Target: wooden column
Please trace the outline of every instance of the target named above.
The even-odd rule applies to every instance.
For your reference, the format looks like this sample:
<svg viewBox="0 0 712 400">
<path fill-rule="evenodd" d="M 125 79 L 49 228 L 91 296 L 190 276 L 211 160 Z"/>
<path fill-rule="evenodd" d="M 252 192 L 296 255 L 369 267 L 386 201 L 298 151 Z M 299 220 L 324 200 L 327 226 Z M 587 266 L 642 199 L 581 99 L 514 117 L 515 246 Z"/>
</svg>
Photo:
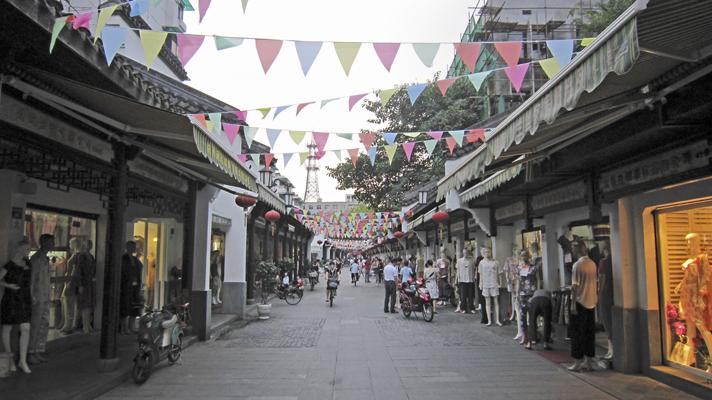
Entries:
<svg viewBox="0 0 712 400">
<path fill-rule="evenodd" d="M 250 215 L 247 227 L 246 242 L 247 249 L 246 254 L 247 252 L 246 279 L 246 286 L 247 284 L 246 293 L 247 301 L 251 304 L 254 299 L 254 281 L 256 256 L 256 237 L 255 226 L 258 213 L 257 212 L 257 207 L 255 207 L 250 214 Z"/>
</svg>

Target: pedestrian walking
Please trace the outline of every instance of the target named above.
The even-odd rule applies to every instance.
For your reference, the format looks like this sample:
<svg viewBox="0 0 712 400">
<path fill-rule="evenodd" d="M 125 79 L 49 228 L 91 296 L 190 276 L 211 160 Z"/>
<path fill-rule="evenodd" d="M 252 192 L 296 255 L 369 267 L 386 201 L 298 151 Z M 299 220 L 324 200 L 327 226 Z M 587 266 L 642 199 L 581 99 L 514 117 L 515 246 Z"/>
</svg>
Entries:
<svg viewBox="0 0 712 400">
<path fill-rule="evenodd" d="M 393 264 L 391 259 L 389 259 L 387 264 L 383 270 L 383 277 L 385 284 L 385 289 L 384 312 L 396 313 L 395 309 L 396 297 L 396 280 L 398 273 L 397 269 Z"/>
<path fill-rule="evenodd" d="M 588 249 L 584 242 L 578 242 L 579 254 L 584 254 L 573 266 L 572 270 L 571 309 L 571 355 L 575 362 L 568 369 L 572 371 L 580 371 L 584 369 L 594 370 L 595 344 L 595 309 L 598 299 L 597 265 L 588 255 Z"/>
<path fill-rule="evenodd" d="M 351 264 L 350 270 L 351 274 L 352 283 L 355 287 L 358 279 L 359 271 L 359 266 L 358 262 L 354 259 Z"/>
<path fill-rule="evenodd" d="M 370 283 L 370 279 L 371 265 L 371 261 L 368 259 L 367 258 L 364 262 L 364 271 L 365 283 Z"/>
</svg>

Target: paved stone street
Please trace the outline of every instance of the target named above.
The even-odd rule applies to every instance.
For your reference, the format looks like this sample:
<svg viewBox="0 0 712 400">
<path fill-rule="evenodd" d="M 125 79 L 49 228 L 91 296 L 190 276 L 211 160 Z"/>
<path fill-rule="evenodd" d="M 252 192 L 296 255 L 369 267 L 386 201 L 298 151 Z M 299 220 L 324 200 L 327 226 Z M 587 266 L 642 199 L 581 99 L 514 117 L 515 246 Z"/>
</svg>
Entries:
<svg viewBox="0 0 712 400">
<path fill-rule="evenodd" d="M 526 351 L 511 340 L 511 328 L 483 327 L 478 316 L 455 315 L 450 309 L 436 315 L 433 323 L 404 318 L 401 314 L 383 314 L 382 309 L 383 287 L 361 282 L 358 287 L 342 285 L 332 309 L 324 301 L 323 285 L 318 286 L 314 292 L 306 291 L 303 301 L 295 307 L 273 299 L 272 318 L 267 321 L 255 321 L 216 340 L 194 346 L 185 351 L 181 365 L 169 366 L 164 361 L 146 384 L 138 387 L 130 381 L 104 395 L 102 399 L 146 398 L 167 399 L 183 398 L 206 399 L 389 399 L 493 399 L 639 399 L 664 398 L 687 399 L 691 397 L 643 377 L 625 376 L 610 372 L 598 372 L 584 376 L 570 373 L 537 352 Z M 628 392 L 626 387 L 633 387 L 635 392 Z"/>
</svg>

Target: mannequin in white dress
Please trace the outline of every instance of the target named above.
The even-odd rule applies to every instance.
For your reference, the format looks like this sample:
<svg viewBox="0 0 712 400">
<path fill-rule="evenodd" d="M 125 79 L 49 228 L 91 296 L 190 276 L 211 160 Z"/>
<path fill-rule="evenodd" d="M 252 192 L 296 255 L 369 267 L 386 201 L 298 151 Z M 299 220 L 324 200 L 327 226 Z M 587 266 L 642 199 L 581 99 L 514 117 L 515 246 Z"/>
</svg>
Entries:
<svg viewBox="0 0 712 400">
<path fill-rule="evenodd" d="M 502 270 L 498 261 L 493 258 L 489 248 L 483 247 L 481 250 L 482 259 L 479 264 L 479 271 L 480 277 L 479 286 L 485 299 L 487 318 L 488 319 L 487 326 L 491 325 L 493 315 L 496 325 L 503 326 L 499 320 L 499 303 L 498 299 L 499 293 L 499 281 Z M 494 316 L 492 313 L 492 303 L 494 303 Z"/>
</svg>

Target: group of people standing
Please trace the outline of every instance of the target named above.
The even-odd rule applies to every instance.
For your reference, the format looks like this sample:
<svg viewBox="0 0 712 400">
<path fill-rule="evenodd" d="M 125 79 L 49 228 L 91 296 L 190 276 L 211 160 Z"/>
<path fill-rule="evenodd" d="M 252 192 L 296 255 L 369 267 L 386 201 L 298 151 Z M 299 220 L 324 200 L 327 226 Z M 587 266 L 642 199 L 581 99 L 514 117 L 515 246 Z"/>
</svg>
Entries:
<svg viewBox="0 0 712 400">
<path fill-rule="evenodd" d="M 53 250 L 55 245 L 54 235 L 44 234 L 39 237 L 39 249 L 30 257 L 31 248 L 28 242 L 24 240 L 17 244 L 10 260 L 0 270 L 0 286 L 4 289 L 0 306 L 0 321 L 2 325 L 2 343 L 6 352 L 11 352 L 12 335 L 13 329 L 18 328 L 19 334 L 19 354 L 17 366 L 12 359 L 11 371 L 19 369 L 26 373 L 31 373 L 29 365 L 47 362 L 46 349 L 50 319 L 50 269 L 49 252 Z M 72 254 L 66 261 L 67 265 L 66 281 L 62 293 L 63 326 L 61 330 L 66 333 L 77 328 L 81 311 L 81 320 L 85 333 L 91 330 L 91 316 L 94 303 L 96 265 L 90 250 L 92 245 L 90 241 L 74 237 L 70 243 Z"/>
</svg>

